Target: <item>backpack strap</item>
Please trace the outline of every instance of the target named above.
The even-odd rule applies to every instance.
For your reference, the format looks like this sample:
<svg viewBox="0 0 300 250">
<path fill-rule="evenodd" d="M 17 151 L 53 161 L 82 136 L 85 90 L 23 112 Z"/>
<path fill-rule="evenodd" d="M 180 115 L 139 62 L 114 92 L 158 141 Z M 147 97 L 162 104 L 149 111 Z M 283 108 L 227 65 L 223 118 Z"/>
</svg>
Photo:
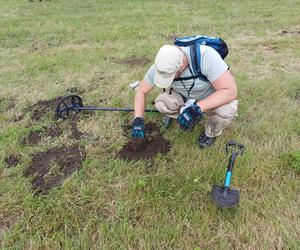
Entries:
<svg viewBox="0 0 300 250">
<path fill-rule="evenodd" d="M 196 77 L 204 81 L 208 82 L 208 80 L 206 76 L 202 74 L 201 69 L 201 56 L 200 45 L 199 43 L 195 43 L 191 45 L 190 46 L 190 53 L 192 65 L 193 70 Z"/>
<path fill-rule="evenodd" d="M 190 45 L 190 54 L 192 67 L 193 71 L 189 68 L 190 70 L 191 76 L 187 77 L 182 77 L 174 79 L 174 81 L 178 81 L 195 79 L 199 78 L 199 79 L 204 81 L 209 82 L 209 81 L 206 76 L 202 74 L 201 69 L 201 56 L 200 45 L 199 43 L 195 43 Z"/>
</svg>

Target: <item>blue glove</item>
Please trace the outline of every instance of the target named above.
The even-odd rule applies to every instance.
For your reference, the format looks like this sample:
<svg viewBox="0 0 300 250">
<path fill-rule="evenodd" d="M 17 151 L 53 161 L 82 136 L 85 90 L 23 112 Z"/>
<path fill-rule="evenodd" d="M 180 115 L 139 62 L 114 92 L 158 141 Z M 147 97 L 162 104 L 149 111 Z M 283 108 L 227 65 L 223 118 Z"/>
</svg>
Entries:
<svg viewBox="0 0 300 250">
<path fill-rule="evenodd" d="M 145 130 L 144 119 L 140 117 L 136 117 L 132 123 L 132 127 L 131 134 L 132 138 L 145 138 Z"/>
<path fill-rule="evenodd" d="M 203 115 L 203 114 L 199 106 L 195 102 L 194 104 L 184 110 L 177 119 L 178 122 L 181 129 L 186 130 L 192 130 L 196 124 L 200 121 Z"/>
</svg>

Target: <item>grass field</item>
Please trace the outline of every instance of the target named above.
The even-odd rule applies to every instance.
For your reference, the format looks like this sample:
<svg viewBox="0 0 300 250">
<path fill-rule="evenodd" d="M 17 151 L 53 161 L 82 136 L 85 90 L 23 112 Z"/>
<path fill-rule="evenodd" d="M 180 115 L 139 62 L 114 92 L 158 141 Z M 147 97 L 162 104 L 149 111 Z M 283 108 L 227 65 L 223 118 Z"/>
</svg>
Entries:
<svg viewBox="0 0 300 250">
<path fill-rule="evenodd" d="M 300 249 L 300 30 L 300 2 L 295 0 L 279 1 L 149 1 L 53 0 L 49 2 L 10 0 L 0 0 L 0 241 L 3 249 Z M 227 61 L 239 87 L 239 116 L 231 127 L 225 131 L 212 149 L 200 151 L 195 141 L 204 128 L 200 125 L 191 133 L 182 133 L 175 124 L 162 133 L 172 146 L 170 153 L 157 155 L 153 160 L 125 161 L 117 158 L 116 154 L 128 140 L 123 131 L 124 124 L 132 119 L 132 114 L 99 112 L 92 115 L 81 115 L 74 126 L 68 121 L 53 119 L 53 111 L 45 107 L 39 118 L 34 119 L 34 108 L 43 107 L 40 101 L 48 101 L 71 92 L 81 92 L 85 104 L 115 107 L 133 107 L 134 92 L 128 88 L 128 83 L 142 79 L 160 46 L 166 43 L 171 44 L 174 37 L 199 33 L 223 37 L 228 44 L 230 52 Z M 67 178 L 56 179 L 59 184 L 43 193 L 36 193 L 33 184 L 34 175 L 30 173 L 34 155 L 45 152 L 49 154 L 61 146 L 79 152 L 84 160 Z M 208 194 L 213 184 L 223 182 L 227 159 L 225 144 L 230 138 L 246 144 L 245 154 L 237 160 L 232 185 L 241 191 L 240 207 L 222 211 L 212 203 Z M 51 180 L 60 174 L 59 165 L 52 156 L 50 162 L 51 168 L 44 176 Z M 160 125 L 163 115 L 147 114 L 145 119 Z M 155 90 L 149 97 L 149 107 L 159 91 Z M 31 135 L 37 135 L 35 142 L 28 142 Z"/>
</svg>

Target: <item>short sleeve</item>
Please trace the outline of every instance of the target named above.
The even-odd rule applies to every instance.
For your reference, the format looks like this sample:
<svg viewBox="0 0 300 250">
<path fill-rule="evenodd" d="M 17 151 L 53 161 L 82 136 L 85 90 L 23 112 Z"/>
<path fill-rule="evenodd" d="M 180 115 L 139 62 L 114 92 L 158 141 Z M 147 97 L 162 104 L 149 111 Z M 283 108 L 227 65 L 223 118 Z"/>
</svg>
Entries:
<svg viewBox="0 0 300 250">
<path fill-rule="evenodd" d="M 217 51 L 210 47 L 206 46 L 205 45 L 203 50 L 201 66 L 202 66 L 202 72 L 207 78 L 210 82 L 214 82 L 216 80 L 229 68 L 228 66 L 221 57 Z"/>
<path fill-rule="evenodd" d="M 154 81 L 155 70 L 156 71 L 155 65 L 152 65 L 147 72 L 144 77 L 144 79 L 149 85 L 154 86 L 155 86 Z"/>
</svg>

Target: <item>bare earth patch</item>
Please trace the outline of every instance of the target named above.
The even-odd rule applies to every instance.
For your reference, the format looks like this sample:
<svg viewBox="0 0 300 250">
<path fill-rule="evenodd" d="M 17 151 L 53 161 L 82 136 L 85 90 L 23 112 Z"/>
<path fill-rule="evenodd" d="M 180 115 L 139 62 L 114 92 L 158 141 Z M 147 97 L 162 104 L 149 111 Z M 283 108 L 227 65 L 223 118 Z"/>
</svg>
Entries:
<svg viewBox="0 0 300 250">
<path fill-rule="evenodd" d="M 39 153 L 32 155 L 32 162 L 24 174 L 27 177 L 33 177 L 32 186 L 36 194 L 46 194 L 53 188 L 58 186 L 69 176 L 74 172 L 81 167 L 82 163 L 86 157 L 86 151 L 78 145 L 74 145 L 72 146 L 63 146 L 55 148 L 49 149 L 48 151 Z"/>
<path fill-rule="evenodd" d="M 281 33 L 281 35 L 292 34 L 300 34 L 300 30 L 282 30 Z"/>
<path fill-rule="evenodd" d="M 7 165 L 8 168 L 14 167 L 18 165 L 21 159 L 21 155 L 17 154 L 17 155 L 12 154 L 7 156 L 6 156 L 4 160 Z"/>
<path fill-rule="evenodd" d="M 78 121 L 77 117 L 73 117 L 70 121 L 71 128 L 72 134 L 73 137 L 78 140 L 82 138 L 83 134 L 82 132 L 78 130 L 77 123 Z"/>
<path fill-rule="evenodd" d="M 54 111 L 58 103 L 62 97 L 56 97 L 55 99 L 39 101 L 33 105 L 29 107 L 29 110 L 32 111 L 31 119 L 34 121 L 38 121 L 43 117 L 44 117 L 47 112 L 51 111 L 55 112 Z"/>
<path fill-rule="evenodd" d="M 139 139 L 129 140 L 129 142 L 123 146 L 123 148 L 118 152 L 117 156 L 122 159 L 127 160 L 151 159 L 158 154 L 165 154 L 170 151 L 171 146 L 169 141 L 164 138 L 160 132 L 156 124 L 152 123 L 146 123 L 146 139 Z M 126 126 L 125 129 L 129 129 L 129 126 Z"/>
<path fill-rule="evenodd" d="M 35 145 L 39 143 L 42 139 L 44 137 L 49 137 L 54 138 L 58 137 L 63 133 L 62 129 L 58 126 L 53 126 L 49 128 L 45 127 L 44 126 L 43 131 L 32 131 L 27 138 L 21 139 L 23 140 L 19 143 L 22 145 Z"/>
<path fill-rule="evenodd" d="M 43 131 L 32 131 L 27 138 L 23 138 L 20 143 L 22 145 L 35 145 L 39 143 L 42 139 L 44 137 L 56 138 L 63 134 L 63 131 L 61 127 L 57 125 L 54 125 L 50 127 L 43 127 Z M 71 136 L 77 140 L 81 139 L 83 135 L 83 133 L 82 132 L 78 130 L 77 123 L 78 120 L 75 117 L 69 121 L 70 128 L 71 132 Z"/>
<path fill-rule="evenodd" d="M 138 65 L 143 66 L 147 65 L 150 61 L 149 59 L 145 57 L 143 58 L 138 58 L 132 57 L 134 58 L 128 58 L 121 61 L 121 63 L 134 66 L 134 65 Z"/>
</svg>

